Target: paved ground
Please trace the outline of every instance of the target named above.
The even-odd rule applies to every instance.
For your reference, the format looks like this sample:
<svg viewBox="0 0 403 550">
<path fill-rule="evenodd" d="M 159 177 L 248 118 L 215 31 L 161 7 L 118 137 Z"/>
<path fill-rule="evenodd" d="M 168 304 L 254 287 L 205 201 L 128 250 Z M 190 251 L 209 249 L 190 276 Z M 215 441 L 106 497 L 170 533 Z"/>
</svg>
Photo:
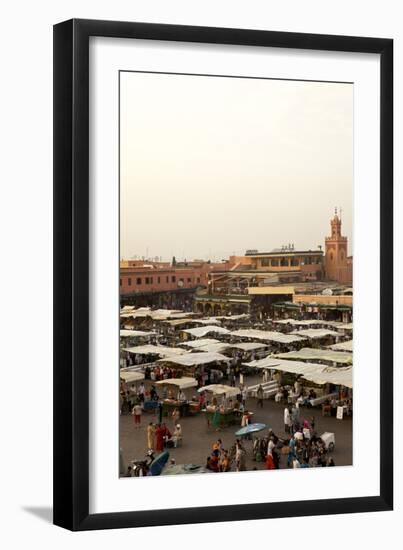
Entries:
<svg viewBox="0 0 403 550">
<path fill-rule="evenodd" d="M 182 446 L 176 449 L 169 449 L 170 458 L 174 458 L 177 464 L 191 463 L 201 465 L 205 465 L 207 456 L 211 453 L 213 443 L 217 438 L 221 438 L 224 448 L 229 448 L 235 441 L 234 432 L 238 429 L 237 425 L 222 429 L 218 432 L 212 427 L 207 427 L 206 416 L 202 413 L 194 417 L 185 417 L 180 419 L 183 435 Z M 352 465 L 352 421 L 350 417 L 339 420 L 333 417 L 322 417 L 320 408 L 312 409 L 301 408 L 300 417 L 306 417 L 315 416 L 316 430 L 319 435 L 326 431 L 335 433 L 336 447 L 332 455 L 336 465 Z M 147 443 L 146 428 L 149 422 L 159 421 L 153 413 L 143 413 L 140 429 L 134 427 L 132 415 L 121 415 L 120 420 L 120 443 L 123 453 L 123 458 L 126 464 L 133 459 L 143 459 L 147 451 Z M 254 422 L 262 422 L 268 425 L 277 435 L 284 436 L 283 418 L 284 404 L 275 403 L 272 399 L 264 401 L 263 409 L 257 407 L 256 399 L 250 398 L 247 402 L 247 408 L 254 412 Z M 255 468 L 265 469 L 264 463 L 257 463 L 252 460 L 252 445 L 250 441 L 246 441 L 247 459 L 247 470 Z M 166 423 L 169 429 L 173 431 L 173 424 L 172 419 L 167 419 Z M 257 380 L 254 376 L 245 382 L 249 385 L 255 384 Z M 280 468 L 286 467 L 285 458 L 282 456 Z"/>
</svg>

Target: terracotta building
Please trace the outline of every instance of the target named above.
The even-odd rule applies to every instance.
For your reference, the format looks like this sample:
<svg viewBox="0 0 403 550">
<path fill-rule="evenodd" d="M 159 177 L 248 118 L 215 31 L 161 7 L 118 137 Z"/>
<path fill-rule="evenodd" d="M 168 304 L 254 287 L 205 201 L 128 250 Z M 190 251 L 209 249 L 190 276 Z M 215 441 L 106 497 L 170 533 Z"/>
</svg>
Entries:
<svg viewBox="0 0 403 550">
<path fill-rule="evenodd" d="M 210 269 L 209 264 L 205 263 L 197 267 L 178 267 L 169 265 L 167 267 L 144 262 L 143 265 L 131 266 L 120 266 L 120 295 L 173 291 L 185 289 L 194 289 L 200 286 L 207 286 L 208 274 Z"/>
<path fill-rule="evenodd" d="M 342 220 L 337 214 L 337 209 L 335 209 L 335 216 L 330 220 L 331 230 L 331 235 L 325 238 L 325 268 L 326 278 L 344 284 L 352 284 L 353 264 L 352 257 L 348 255 L 348 240 L 346 236 L 342 236 L 341 231 Z"/>
</svg>

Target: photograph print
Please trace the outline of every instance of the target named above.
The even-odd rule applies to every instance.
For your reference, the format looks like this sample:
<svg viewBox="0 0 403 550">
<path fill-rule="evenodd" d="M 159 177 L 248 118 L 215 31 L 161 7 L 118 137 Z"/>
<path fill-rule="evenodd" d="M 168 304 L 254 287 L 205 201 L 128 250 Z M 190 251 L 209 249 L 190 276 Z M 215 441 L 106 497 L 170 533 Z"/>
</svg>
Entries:
<svg viewBox="0 0 403 550">
<path fill-rule="evenodd" d="M 119 427 L 120 477 L 183 475 L 209 475 L 267 470 L 267 477 L 291 468 L 298 477 L 302 468 L 353 466 L 353 83 L 201 75 L 122 71 L 119 75 L 120 275 L 120 370 Z"/>
</svg>

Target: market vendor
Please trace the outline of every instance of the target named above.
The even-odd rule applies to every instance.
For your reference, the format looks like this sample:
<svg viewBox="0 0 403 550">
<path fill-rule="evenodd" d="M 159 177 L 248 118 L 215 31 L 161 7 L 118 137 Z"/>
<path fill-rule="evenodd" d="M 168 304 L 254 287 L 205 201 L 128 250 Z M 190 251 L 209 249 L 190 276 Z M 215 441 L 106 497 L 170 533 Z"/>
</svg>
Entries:
<svg viewBox="0 0 403 550">
<path fill-rule="evenodd" d="M 177 396 L 178 401 L 183 402 L 185 402 L 187 399 L 185 394 L 181 388 L 178 393 L 178 398 Z"/>
</svg>

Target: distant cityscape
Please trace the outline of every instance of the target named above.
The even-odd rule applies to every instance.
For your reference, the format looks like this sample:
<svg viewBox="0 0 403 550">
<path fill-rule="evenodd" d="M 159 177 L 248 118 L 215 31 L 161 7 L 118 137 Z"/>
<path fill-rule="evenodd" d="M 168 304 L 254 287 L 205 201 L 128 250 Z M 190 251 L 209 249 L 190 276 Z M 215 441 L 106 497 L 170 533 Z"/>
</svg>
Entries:
<svg viewBox="0 0 403 550">
<path fill-rule="evenodd" d="M 348 238 L 342 235 L 342 221 L 336 209 L 330 221 L 330 234 L 324 238 L 324 244 L 309 250 L 297 250 L 293 242 L 268 252 L 250 249 L 240 256 L 233 255 L 219 262 L 198 259 L 178 261 L 174 256 L 169 263 L 157 258 L 120 260 L 120 287 L 121 305 L 168 307 L 185 307 L 201 313 L 214 315 L 259 312 L 266 314 L 288 310 L 322 312 L 334 319 L 349 323 L 352 318 L 352 294 L 353 258 L 348 252 Z"/>
</svg>

